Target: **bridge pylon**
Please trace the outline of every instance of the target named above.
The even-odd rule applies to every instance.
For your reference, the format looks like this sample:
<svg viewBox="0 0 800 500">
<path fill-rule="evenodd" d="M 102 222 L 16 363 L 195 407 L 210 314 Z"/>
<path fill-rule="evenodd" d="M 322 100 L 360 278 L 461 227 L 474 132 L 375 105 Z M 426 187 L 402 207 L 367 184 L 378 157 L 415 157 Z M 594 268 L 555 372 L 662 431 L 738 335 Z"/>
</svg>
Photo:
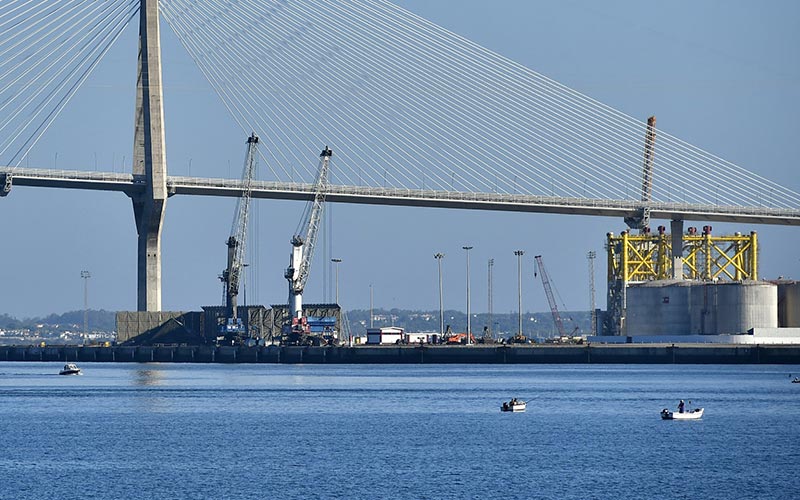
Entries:
<svg viewBox="0 0 800 500">
<path fill-rule="evenodd" d="M 138 235 L 137 266 L 137 307 L 139 311 L 161 311 L 161 236 L 167 197 L 167 176 L 162 81 L 158 0 L 140 0 L 140 21 L 133 161 L 132 168 L 134 176 L 140 175 L 145 181 L 145 190 L 139 194 L 132 195 L 133 206 Z"/>
</svg>

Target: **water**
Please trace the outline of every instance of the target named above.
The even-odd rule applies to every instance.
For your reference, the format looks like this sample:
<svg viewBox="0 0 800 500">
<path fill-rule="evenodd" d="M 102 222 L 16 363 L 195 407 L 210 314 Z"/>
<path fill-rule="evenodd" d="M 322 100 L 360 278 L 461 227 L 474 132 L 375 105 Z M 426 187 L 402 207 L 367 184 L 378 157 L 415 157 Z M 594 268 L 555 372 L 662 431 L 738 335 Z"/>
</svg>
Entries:
<svg viewBox="0 0 800 500">
<path fill-rule="evenodd" d="M 800 374 L 800 366 L 488 365 L 306 365 L 83 364 L 84 376 L 58 377 L 58 363 L 0 363 L 0 499 L 183 498 L 559 498 L 589 499 L 626 498 L 800 498 L 800 421 L 800 384 L 790 384 L 789 373 Z M 658 414 L 663 407 L 675 407 L 681 397 L 707 409 L 702 421 L 662 421 Z M 499 404 L 511 397 L 530 399 L 527 413 L 500 413 Z"/>
</svg>

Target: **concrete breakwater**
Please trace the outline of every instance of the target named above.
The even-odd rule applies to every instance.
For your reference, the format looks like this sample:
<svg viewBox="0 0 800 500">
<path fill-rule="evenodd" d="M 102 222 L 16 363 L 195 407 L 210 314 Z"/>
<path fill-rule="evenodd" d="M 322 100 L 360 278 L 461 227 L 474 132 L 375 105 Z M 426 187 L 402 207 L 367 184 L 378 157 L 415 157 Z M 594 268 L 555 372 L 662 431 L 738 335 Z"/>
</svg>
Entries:
<svg viewBox="0 0 800 500">
<path fill-rule="evenodd" d="M 212 346 L 106 346 L 0 346 L 0 361 L 107 362 L 214 363 L 359 364 L 435 364 L 439 363 L 496 364 L 532 364 L 541 363 L 586 364 L 800 364 L 800 345 L 682 344 L 591 344 L 587 345 L 489 345 L 461 346 L 368 346 L 340 347 L 260 346 L 256 347 Z"/>
</svg>

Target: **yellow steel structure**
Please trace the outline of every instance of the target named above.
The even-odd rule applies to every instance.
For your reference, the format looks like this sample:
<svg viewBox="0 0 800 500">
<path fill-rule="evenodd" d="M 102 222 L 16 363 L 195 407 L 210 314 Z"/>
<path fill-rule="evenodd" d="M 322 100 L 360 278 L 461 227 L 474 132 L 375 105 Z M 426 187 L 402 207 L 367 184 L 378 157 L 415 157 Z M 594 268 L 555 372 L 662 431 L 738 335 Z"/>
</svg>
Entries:
<svg viewBox="0 0 800 500">
<path fill-rule="evenodd" d="M 682 238 L 682 255 L 683 268 L 680 276 L 684 279 L 712 281 L 721 280 L 737 281 L 758 279 L 757 264 L 758 245 L 756 232 L 752 232 L 748 235 L 737 234 L 724 236 L 712 236 L 710 226 L 705 226 L 701 234 L 697 234 L 695 228 L 691 228 Z M 668 279 L 673 278 L 673 256 L 670 236 L 660 227 L 659 232 L 634 235 L 626 231 L 617 236 L 612 233 L 607 234 L 608 276 L 609 283 L 620 281 L 626 283 Z"/>
<path fill-rule="evenodd" d="M 728 280 L 733 281 L 758 280 L 757 264 L 758 246 L 756 232 L 745 235 L 738 233 L 726 236 L 712 236 L 710 226 L 705 226 L 700 234 L 691 226 L 685 234 L 674 240 L 665 230 L 665 226 L 660 226 L 657 233 L 630 234 L 627 230 L 616 236 L 612 233 L 607 233 L 608 282 L 607 313 L 604 330 L 611 335 L 624 335 L 627 303 L 627 288 L 629 284 L 649 281 L 675 279 L 706 281 Z M 682 266 L 678 273 L 672 272 L 675 265 Z"/>
</svg>

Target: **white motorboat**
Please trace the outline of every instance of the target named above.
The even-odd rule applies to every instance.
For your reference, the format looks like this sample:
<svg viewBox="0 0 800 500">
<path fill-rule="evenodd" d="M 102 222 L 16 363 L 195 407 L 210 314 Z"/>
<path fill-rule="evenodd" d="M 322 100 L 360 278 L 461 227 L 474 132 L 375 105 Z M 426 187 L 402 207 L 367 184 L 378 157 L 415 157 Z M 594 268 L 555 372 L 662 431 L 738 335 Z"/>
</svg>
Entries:
<svg viewBox="0 0 800 500">
<path fill-rule="evenodd" d="M 64 368 L 59 372 L 59 375 L 81 375 L 81 370 L 76 364 L 72 363 L 64 364 Z"/>
<path fill-rule="evenodd" d="M 665 420 L 684 420 L 699 419 L 703 416 L 704 408 L 697 408 L 689 411 L 681 412 L 674 412 L 664 407 L 661 412 L 661 418 Z"/>
<path fill-rule="evenodd" d="M 506 412 L 525 412 L 527 403 L 525 401 L 521 401 L 513 399 L 508 402 L 504 402 L 501 407 L 501 411 Z"/>
</svg>

